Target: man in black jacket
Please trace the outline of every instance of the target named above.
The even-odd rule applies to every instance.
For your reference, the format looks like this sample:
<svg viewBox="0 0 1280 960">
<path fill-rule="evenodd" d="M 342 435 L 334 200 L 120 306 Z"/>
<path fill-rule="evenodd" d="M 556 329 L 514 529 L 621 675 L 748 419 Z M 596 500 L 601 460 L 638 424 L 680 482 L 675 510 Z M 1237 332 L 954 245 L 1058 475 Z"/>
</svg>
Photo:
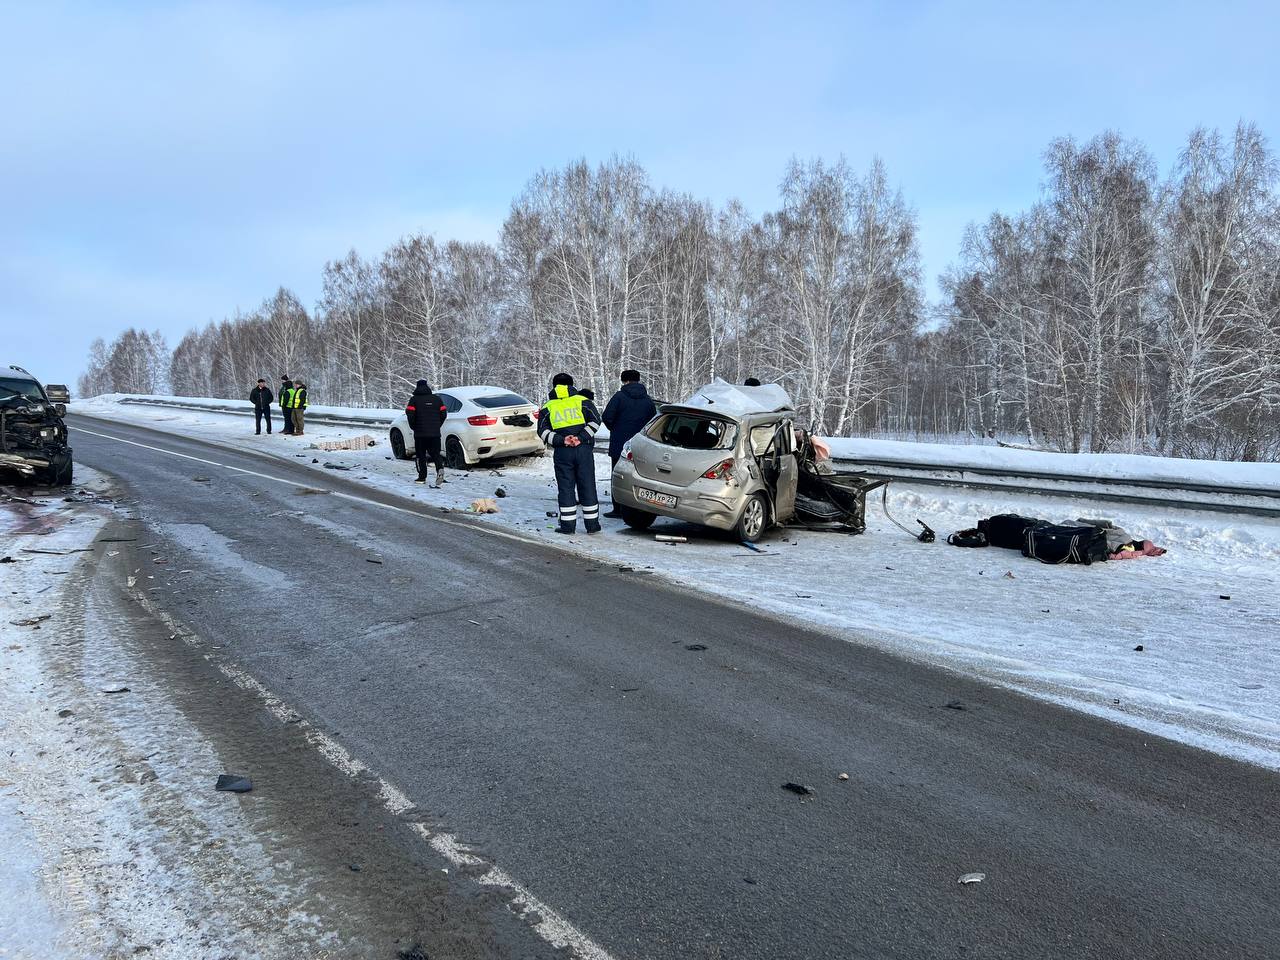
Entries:
<svg viewBox="0 0 1280 960">
<path fill-rule="evenodd" d="M 268 436 L 272 433 L 272 423 L 270 406 L 274 398 L 264 379 L 260 378 L 249 396 L 249 401 L 254 404 L 255 420 L 255 434 L 260 435 L 264 417 Z"/>
<path fill-rule="evenodd" d="M 293 431 L 291 416 L 288 406 L 290 396 L 293 390 L 293 381 L 286 375 L 282 375 L 278 399 L 281 407 L 283 422 L 282 433 L 291 435 Z"/>
<path fill-rule="evenodd" d="M 612 466 L 616 466 L 625 444 L 642 429 L 656 415 L 657 409 L 655 403 L 648 395 L 638 371 L 629 369 L 620 373 L 621 389 L 612 396 L 603 412 L 603 421 L 609 432 L 609 454 Z M 621 516 L 616 507 L 604 516 L 616 519 Z"/>
<path fill-rule="evenodd" d="M 427 460 L 429 456 L 435 467 L 435 482 L 431 486 L 436 489 L 444 482 L 443 471 L 444 461 L 441 451 L 441 427 L 447 416 L 446 406 L 434 393 L 426 380 L 420 379 L 413 394 L 405 407 L 407 420 L 414 437 L 415 456 L 418 473 L 416 483 L 427 483 Z"/>
</svg>

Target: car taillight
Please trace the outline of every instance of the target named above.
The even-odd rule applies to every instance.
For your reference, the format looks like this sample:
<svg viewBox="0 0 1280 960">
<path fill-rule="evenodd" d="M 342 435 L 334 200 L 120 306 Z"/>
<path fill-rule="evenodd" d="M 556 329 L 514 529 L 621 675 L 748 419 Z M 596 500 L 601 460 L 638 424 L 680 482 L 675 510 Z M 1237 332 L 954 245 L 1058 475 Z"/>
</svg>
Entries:
<svg viewBox="0 0 1280 960">
<path fill-rule="evenodd" d="M 497 418 L 489 415 L 475 415 L 467 418 L 467 422 L 471 425 L 476 426 L 491 426 L 497 424 Z"/>
<path fill-rule="evenodd" d="M 706 479 L 720 480 L 727 479 L 730 475 L 733 469 L 735 463 L 734 459 L 728 458 L 705 472 L 702 477 Z"/>
</svg>

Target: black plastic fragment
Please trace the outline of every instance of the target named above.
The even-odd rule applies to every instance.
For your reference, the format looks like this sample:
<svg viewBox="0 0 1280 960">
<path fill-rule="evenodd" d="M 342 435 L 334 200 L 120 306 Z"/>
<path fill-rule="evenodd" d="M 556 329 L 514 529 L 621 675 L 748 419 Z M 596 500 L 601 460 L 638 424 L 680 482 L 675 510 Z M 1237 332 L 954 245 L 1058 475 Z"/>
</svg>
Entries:
<svg viewBox="0 0 1280 960">
<path fill-rule="evenodd" d="M 215 790 L 225 792 L 244 793 L 253 790 L 253 784 L 250 778 L 238 775 L 223 774 L 218 776 L 215 786 Z"/>
<path fill-rule="evenodd" d="M 809 786 L 793 782 L 787 782 L 782 785 L 783 789 L 801 796 L 810 796 L 815 795 L 815 791 Z"/>
</svg>

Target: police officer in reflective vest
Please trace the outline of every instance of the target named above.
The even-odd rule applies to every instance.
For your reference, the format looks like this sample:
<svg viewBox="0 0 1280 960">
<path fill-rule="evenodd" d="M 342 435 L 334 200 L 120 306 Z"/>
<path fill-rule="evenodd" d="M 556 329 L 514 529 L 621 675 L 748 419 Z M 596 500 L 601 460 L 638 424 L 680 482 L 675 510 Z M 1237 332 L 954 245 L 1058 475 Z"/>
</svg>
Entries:
<svg viewBox="0 0 1280 960">
<path fill-rule="evenodd" d="M 563 372 L 553 377 L 549 399 L 540 411 L 537 430 L 544 443 L 553 448 L 554 471 L 558 487 L 559 521 L 557 532 L 568 535 L 575 532 L 578 506 L 581 505 L 585 528 L 588 534 L 600 532 L 599 507 L 596 485 L 593 447 L 595 434 L 602 422 L 593 401 L 574 390 L 572 377 Z"/>
</svg>

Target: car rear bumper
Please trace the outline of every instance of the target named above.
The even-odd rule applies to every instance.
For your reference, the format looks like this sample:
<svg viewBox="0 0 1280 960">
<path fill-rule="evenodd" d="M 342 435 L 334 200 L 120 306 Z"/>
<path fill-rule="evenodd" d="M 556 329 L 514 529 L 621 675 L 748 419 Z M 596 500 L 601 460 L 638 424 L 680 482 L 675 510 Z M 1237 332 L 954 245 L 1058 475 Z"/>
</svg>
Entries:
<svg viewBox="0 0 1280 960">
<path fill-rule="evenodd" d="M 469 460 L 490 459 L 523 456 L 544 451 L 544 444 L 534 433 L 531 437 L 518 435 L 510 437 L 499 436 L 493 439 L 485 439 L 469 441 L 465 444 Z"/>
<path fill-rule="evenodd" d="M 611 473 L 613 504 L 665 517 L 669 517 L 722 530 L 731 530 L 737 523 L 746 498 L 742 487 L 725 485 L 716 487 L 712 490 L 699 490 L 686 486 L 667 484 L 636 475 L 633 467 L 625 461 L 620 461 Z M 638 487 L 675 497 L 678 502 L 674 508 L 660 505 L 639 497 L 636 492 Z"/>
</svg>

